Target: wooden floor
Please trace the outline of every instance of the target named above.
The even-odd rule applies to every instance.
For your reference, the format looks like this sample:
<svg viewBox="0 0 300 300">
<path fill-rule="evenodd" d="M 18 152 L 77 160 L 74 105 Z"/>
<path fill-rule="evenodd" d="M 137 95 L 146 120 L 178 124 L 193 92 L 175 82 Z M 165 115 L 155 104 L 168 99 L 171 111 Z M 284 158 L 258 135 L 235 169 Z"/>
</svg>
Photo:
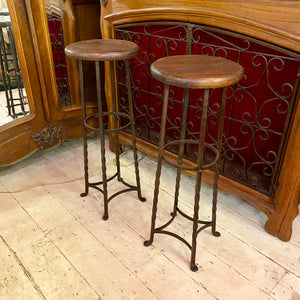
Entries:
<svg viewBox="0 0 300 300">
<path fill-rule="evenodd" d="M 295 219 L 292 239 L 288 242 L 282 242 L 266 233 L 263 228 L 266 217 L 244 201 L 223 193 L 219 193 L 217 228 L 222 235 L 218 238 L 211 235 L 208 229 L 199 234 L 196 260 L 199 267 L 199 272 L 192 272 L 189 267 L 190 251 L 182 242 L 165 235 L 156 235 L 152 246 L 146 247 L 142 244 L 149 236 L 155 166 L 155 161 L 139 153 L 142 190 L 147 202 L 143 203 L 137 200 L 136 191 L 118 196 L 109 203 L 109 220 L 102 221 L 103 207 L 102 195 L 93 189 L 85 199 L 79 196 L 83 190 L 82 169 L 82 141 L 65 142 L 55 149 L 37 153 L 17 164 L 0 169 L 0 300 L 35 299 L 169 299 L 256 299 L 300 299 L 300 216 Z M 158 226 L 168 219 L 171 212 L 175 173 L 173 169 L 166 166 L 163 170 L 158 213 Z M 187 213 L 192 213 L 193 177 L 183 176 L 181 187 L 181 208 Z M 98 138 L 89 137 L 90 164 L 89 168 L 94 180 L 99 179 L 99 155 Z M 122 157 L 123 177 L 134 183 L 132 153 L 129 149 Z M 190 239 L 191 223 L 179 216 L 172 225 L 172 230 Z M 209 217 L 211 188 L 203 186 L 201 194 L 201 215 L 204 220 Z M 113 154 L 107 151 L 107 166 L 109 174 L 113 174 L 114 166 Z M 111 193 L 122 186 L 113 180 L 109 186 Z"/>
</svg>

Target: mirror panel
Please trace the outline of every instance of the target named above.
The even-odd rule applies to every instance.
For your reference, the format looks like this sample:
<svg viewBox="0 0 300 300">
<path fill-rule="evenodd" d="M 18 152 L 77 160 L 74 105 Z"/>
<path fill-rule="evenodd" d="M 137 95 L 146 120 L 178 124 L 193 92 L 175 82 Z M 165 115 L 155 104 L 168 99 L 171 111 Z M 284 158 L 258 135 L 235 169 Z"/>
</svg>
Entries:
<svg viewBox="0 0 300 300">
<path fill-rule="evenodd" d="M 67 61 L 68 80 L 70 89 L 71 105 L 61 105 L 59 98 L 55 70 L 55 63 L 53 57 L 50 34 L 48 24 L 46 6 L 52 7 L 52 11 L 61 16 L 64 46 L 77 40 L 93 38 L 99 38 L 100 34 L 99 18 L 100 14 L 100 4 L 98 0 L 72 0 L 6 0 L 8 5 L 20 65 L 26 90 L 25 96 L 29 102 L 30 112 L 22 117 L 0 126 L 0 167 L 9 165 L 19 161 L 36 151 L 45 150 L 55 147 L 65 140 L 78 139 L 82 137 L 82 122 L 78 78 L 78 64 L 74 61 Z M 93 91 L 95 80 L 88 80 L 87 85 L 87 94 L 92 100 L 88 108 L 88 114 L 97 113 L 96 97 Z M 0 0 L 1 5 L 4 0 Z M 91 72 L 86 73 L 91 76 Z"/>
<path fill-rule="evenodd" d="M 1 0 L 0 3 L 0 126 L 7 123 L 24 116 L 28 115 L 30 112 L 27 95 L 24 86 L 23 76 L 21 70 L 17 51 L 9 12 L 6 0 Z"/>
</svg>

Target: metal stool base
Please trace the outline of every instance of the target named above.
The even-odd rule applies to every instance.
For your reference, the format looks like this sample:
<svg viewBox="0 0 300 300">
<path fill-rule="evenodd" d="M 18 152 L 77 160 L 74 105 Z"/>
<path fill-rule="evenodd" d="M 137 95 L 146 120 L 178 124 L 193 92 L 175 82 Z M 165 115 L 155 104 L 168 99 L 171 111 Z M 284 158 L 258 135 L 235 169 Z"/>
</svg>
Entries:
<svg viewBox="0 0 300 300">
<path fill-rule="evenodd" d="M 115 87 L 114 75 L 111 76 L 113 105 L 112 111 L 102 112 L 102 103 L 100 87 L 100 68 L 98 60 L 95 63 L 97 87 L 98 112 L 88 116 L 86 114 L 86 104 L 84 100 L 83 73 L 82 62 L 83 61 L 79 60 L 79 68 L 81 87 L 81 94 L 83 118 L 83 137 L 84 159 L 85 187 L 85 191 L 81 193 L 81 197 L 87 196 L 89 188 L 93 188 L 101 192 L 104 197 L 104 209 L 103 220 L 108 220 L 108 205 L 111 200 L 117 196 L 126 192 L 137 191 L 139 200 L 143 202 L 147 200 L 141 195 L 140 179 L 139 174 L 137 152 L 136 146 L 134 121 L 132 101 L 131 88 L 130 84 L 129 61 L 125 59 L 125 62 L 129 107 L 129 113 L 118 112 L 117 109 L 116 96 L 113 87 Z M 131 129 L 132 141 L 133 156 L 135 168 L 136 186 L 129 184 L 121 178 L 120 157 L 120 146 L 118 138 L 118 133 L 128 127 Z M 102 181 L 96 182 L 89 182 L 88 166 L 87 128 L 99 133 L 100 139 L 101 160 L 102 166 Z M 105 141 L 104 135 L 105 133 L 114 134 L 114 139 L 116 150 L 116 173 L 107 179 L 106 170 Z M 117 192 L 110 196 L 108 196 L 108 190 L 107 183 L 115 178 L 127 187 Z M 104 115 L 113 118 L 113 128 L 104 128 L 103 119 Z M 87 123 L 94 118 L 99 120 L 99 127 L 93 127 Z M 122 117 L 126 121 L 124 125 L 119 126 Z M 113 74 L 113 62 L 110 61 L 111 74 Z"/>
<path fill-rule="evenodd" d="M 200 136 L 197 142 L 198 146 L 198 158 L 196 167 L 189 167 L 184 165 L 183 160 L 184 148 L 186 144 L 193 144 L 196 140 L 187 140 L 185 135 L 187 123 L 187 115 L 189 94 L 188 89 L 184 89 L 183 112 L 181 134 L 180 139 L 165 145 L 165 132 L 167 112 L 167 106 L 169 94 L 169 86 L 165 83 L 164 90 L 164 99 L 163 103 L 161 127 L 157 166 L 154 193 L 152 213 L 150 237 L 143 245 L 147 246 L 151 245 L 154 239 L 154 234 L 158 233 L 172 236 L 185 244 L 191 251 L 190 267 L 193 272 L 199 270 L 195 263 L 197 243 L 197 235 L 206 228 L 211 227 L 212 234 L 217 237 L 221 235 L 216 230 L 216 217 L 217 201 L 218 185 L 219 167 L 221 148 L 223 123 L 224 119 L 224 115 L 226 92 L 226 88 L 223 89 L 220 111 L 220 118 L 218 128 L 217 149 L 214 150 L 215 158 L 211 164 L 204 164 L 204 159 L 205 145 L 213 149 L 205 143 L 205 137 L 209 96 L 209 89 L 204 89 L 204 95 L 201 122 Z M 158 199 L 161 172 L 163 160 L 177 169 L 175 192 L 173 211 L 171 214 L 171 219 L 163 225 L 159 227 L 155 227 Z M 178 207 L 179 192 L 181 175 L 181 170 L 193 170 L 197 172 L 194 200 L 194 215 L 191 217 L 181 211 Z M 210 167 L 214 167 L 214 179 L 212 209 L 212 217 L 211 221 L 203 221 L 199 219 L 199 207 L 201 184 L 202 170 Z M 192 240 L 191 244 L 186 240 L 180 236 L 170 231 L 164 229 L 171 224 L 178 213 L 193 223 L 193 227 Z M 168 146 L 174 144 L 179 144 L 179 152 L 176 164 L 166 159 L 164 153 Z"/>
<path fill-rule="evenodd" d="M 107 203 L 109 203 L 112 199 L 121 194 L 127 192 L 134 191 L 138 191 L 139 189 L 139 187 L 132 185 L 128 183 L 121 178 L 120 178 L 119 182 L 123 183 L 124 185 L 128 187 L 113 194 L 107 199 Z M 99 191 L 104 195 L 105 195 L 105 191 L 98 186 L 104 185 L 103 184 L 104 182 L 103 181 L 99 181 L 99 182 L 90 183 L 90 181 L 87 185 L 88 188 L 93 188 Z M 119 175 L 117 171 L 116 173 L 106 180 L 106 182 L 112 181 L 114 179 Z M 108 218 L 108 214 L 106 211 L 103 216 L 103 220 L 107 220 Z M 147 201 L 146 200 L 146 198 L 139 196 L 138 196 L 140 201 L 143 202 Z M 88 192 L 84 192 L 79 195 L 82 197 L 84 197 L 88 195 Z"/>
<path fill-rule="evenodd" d="M 199 219 L 195 220 L 194 219 L 183 212 L 177 207 L 175 209 L 175 213 L 171 211 L 171 219 L 168 221 L 163 225 L 154 229 L 153 232 L 153 236 L 155 233 L 169 235 L 179 240 L 185 244 L 192 252 L 195 251 L 192 246 L 188 241 L 177 234 L 173 232 L 164 229 L 172 223 L 177 215 L 177 212 L 182 216 L 190 221 L 195 222 L 196 220 L 197 224 L 201 224 L 204 226 L 198 227 L 197 234 L 197 235 L 203 230 L 207 228 L 212 227 L 215 222 L 215 220 L 210 221 L 206 221 L 200 220 Z M 192 271 L 197 271 L 198 269 L 197 265 L 193 262 L 191 262 L 190 267 Z M 149 246 L 153 243 L 153 239 L 149 239 L 151 240 L 144 241 L 144 246 L 148 247 Z M 217 237 L 221 236 L 220 232 L 212 230 L 212 232 L 213 236 Z"/>
</svg>

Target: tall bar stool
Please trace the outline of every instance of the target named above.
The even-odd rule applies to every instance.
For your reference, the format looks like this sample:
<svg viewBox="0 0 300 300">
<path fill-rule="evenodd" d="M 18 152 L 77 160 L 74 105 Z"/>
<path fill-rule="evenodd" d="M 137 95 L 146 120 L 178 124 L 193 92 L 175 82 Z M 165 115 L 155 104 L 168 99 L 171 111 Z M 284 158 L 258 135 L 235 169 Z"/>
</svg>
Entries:
<svg viewBox="0 0 300 300">
<path fill-rule="evenodd" d="M 164 93 L 161 122 L 161 127 L 153 203 L 151 223 L 150 238 L 144 242 L 145 247 L 153 244 L 154 234 L 158 233 L 170 235 L 178 239 L 186 245 L 191 251 L 191 255 L 190 266 L 192 271 L 198 271 L 195 261 L 196 253 L 196 242 L 197 236 L 204 228 L 211 227 L 213 236 L 220 236 L 220 233 L 216 231 L 216 216 L 218 185 L 219 169 L 221 149 L 227 86 L 237 83 L 243 76 L 243 69 L 239 64 L 226 59 L 211 56 L 193 55 L 176 56 L 164 57 L 154 62 L 151 67 L 151 72 L 154 78 L 164 83 Z M 177 170 L 173 211 L 172 211 L 170 220 L 160 227 L 155 227 L 159 190 L 161 170 L 163 161 L 173 165 Z M 180 132 L 180 139 L 165 144 L 165 130 L 166 124 L 169 93 L 169 85 L 177 86 L 183 88 L 183 101 L 182 118 Z M 204 91 L 199 140 L 186 139 L 187 120 L 189 104 L 189 89 L 204 89 Z M 216 148 L 211 145 L 205 143 L 205 138 L 208 108 L 209 104 L 209 91 L 216 88 L 222 88 L 222 97 L 219 112 L 219 119 L 217 139 L 217 144 Z M 181 172 L 183 170 L 196 171 L 196 179 L 194 201 L 194 208 L 193 217 L 186 215 L 178 206 L 178 202 Z M 210 221 L 199 220 L 199 207 L 202 170 L 212 167 L 214 167 L 213 199 L 212 204 L 212 217 Z M 176 233 L 166 230 L 166 227 L 171 224 L 176 216 L 177 212 L 193 223 L 192 240 L 191 244 Z M 183 163 L 184 146 L 188 144 L 194 144 L 198 147 L 197 156 L 197 162 L 195 166 L 188 166 Z M 177 162 L 172 161 L 166 157 L 165 153 L 170 147 L 178 145 L 178 155 Z M 214 152 L 214 161 L 204 164 L 204 155 L 207 148 Z"/>
<path fill-rule="evenodd" d="M 65 49 L 66 55 L 79 61 L 80 90 L 83 121 L 83 138 L 84 160 L 85 192 L 81 194 L 82 197 L 87 196 L 90 187 L 96 189 L 102 193 L 104 197 L 104 212 L 103 219 L 108 220 L 108 203 L 115 197 L 125 192 L 137 190 L 139 200 L 143 201 L 147 200 L 141 196 L 141 191 L 138 164 L 136 145 L 135 128 L 132 99 L 130 74 L 129 67 L 129 60 L 137 55 L 139 51 L 139 47 L 134 43 L 129 41 L 109 39 L 105 40 L 96 39 L 94 40 L 85 40 L 68 45 Z M 120 147 L 118 137 L 118 132 L 130 126 L 131 128 L 133 155 L 135 167 L 136 181 L 136 186 L 129 184 L 121 178 L 120 161 Z M 89 182 L 88 165 L 87 129 L 98 132 L 100 137 L 102 172 L 102 181 L 96 182 Z M 95 61 L 97 95 L 98 113 L 87 116 L 86 109 L 86 103 L 84 95 L 83 72 L 83 61 Z M 117 112 L 117 102 L 115 90 L 114 63 L 121 60 L 125 62 L 127 87 L 129 106 L 129 113 Z M 100 69 L 100 61 L 109 61 L 110 65 L 112 100 L 112 111 L 107 111 L 103 112 L 101 94 Z M 116 173 L 107 179 L 106 169 L 105 144 L 104 133 L 113 133 L 114 137 L 116 152 Z M 117 177 L 118 181 L 122 182 L 127 187 L 119 191 L 108 197 L 107 183 Z M 113 128 L 104 129 L 103 116 L 107 116 L 113 119 Z M 96 129 L 90 124 L 93 118 L 98 118 L 99 125 Z M 120 119 L 125 120 L 125 125 L 119 126 Z"/>
</svg>

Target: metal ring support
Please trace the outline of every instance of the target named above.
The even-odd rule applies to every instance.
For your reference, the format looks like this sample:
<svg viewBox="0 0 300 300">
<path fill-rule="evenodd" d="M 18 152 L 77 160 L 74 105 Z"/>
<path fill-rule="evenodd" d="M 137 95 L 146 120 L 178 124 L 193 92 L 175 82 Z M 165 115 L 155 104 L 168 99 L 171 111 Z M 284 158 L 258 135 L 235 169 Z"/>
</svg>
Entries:
<svg viewBox="0 0 300 300">
<path fill-rule="evenodd" d="M 205 147 L 209 148 L 211 150 L 215 153 L 215 157 L 213 161 L 207 164 L 203 164 L 202 167 L 198 166 L 189 166 L 181 164 L 175 163 L 168 159 L 167 158 L 163 152 L 163 160 L 172 166 L 178 169 L 182 170 L 197 171 L 207 169 L 211 167 L 217 163 L 220 155 L 218 151 L 212 145 L 205 143 Z M 196 140 L 176 140 L 166 144 L 163 149 L 163 150 L 167 150 L 168 147 L 174 145 L 179 144 L 198 144 L 200 143 Z"/>
<path fill-rule="evenodd" d="M 116 117 L 124 117 L 128 119 L 128 121 L 125 125 L 112 129 L 103 129 L 104 134 L 105 133 L 109 133 L 118 132 L 125 129 L 131 125 L 130 116 L 124 113 L 120 112 L 104 112 L 103 111 L 102 116 L 107 116 L 112 115 Z M 100 128 L 96 128 L 91 126 L 87 124 L 89 120 L 90 120 L 99 116 L 99 114 L 97 113 L 91 115 L 84 120 L 84 125 L 88 128 L 94 131 L 98 131 L 103 130 Z"/>
</svg>

